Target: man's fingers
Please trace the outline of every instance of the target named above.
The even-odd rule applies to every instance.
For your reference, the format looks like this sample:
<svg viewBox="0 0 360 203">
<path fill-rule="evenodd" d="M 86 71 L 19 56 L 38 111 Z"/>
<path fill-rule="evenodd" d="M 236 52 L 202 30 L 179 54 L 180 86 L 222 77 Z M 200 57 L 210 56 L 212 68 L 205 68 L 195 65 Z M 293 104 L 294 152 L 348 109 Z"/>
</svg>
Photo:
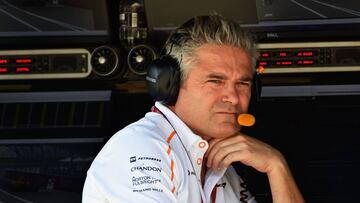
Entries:
<svg viewBox="0 0 360 203">
<path fill-rule="evenodd" d="M 213 159 L 216 154 L 222 149 L 229 145 L 233 144 L 234 143 L 230 142 L 226 139 L 215 139 L 209 142 L 209 148 L 206 153 L 207 163 L 206 165 L 209 167 L 213 166 L 212 165 Z"/>
<path fill-rule="evenodd" d="M 207 150 L 204 156 L 207 158 L 209 155 L 210 151 L 212 151 L 213 147 L 214 149 L 215 144 L 221 141 L 223 139 L 215 139 L 217 138 L 210 140 L 208 149 Z"/>
<path fill-rule="evenodd" d="M 245 149 L 247 148 L 245 143 L 237 142 L 239 143 L 234 143 L 220 148 L 216 151 L 213 150 L 210 154 L 208 158 L 207 166 L 216 169 L 224 167 L 228 167 L 231 163 L 223 162 L 225 158 L 229 156 L 231 154 L 236 153 L 240 156 L 236 157 L 230 156 L 227 160 L 229 160 L 229 158 L 233 161 L 232 162 L 236 161 L 240 161 L 240 159 L 238 158 L 242 157 L 240 153 Z"/>
<path fill-rule="evenodd" d="M 232 152 L 232 150 L 237 146 L 228 146 L 223 148 L 216 153 L 209 157 L 208 162 L 211 168 L 218 169 L 223 167 L 222 164 L 223 159 L 230 153 Z"/>
<path fill-rule="evenodd" d="M 250 166 L 261 172 L 267 173 L 277 166 L 277 163 L 282 162 L 283 159 L 281 153 L 274 148 L 269 145 L 258 140 L 247 136 L 242 134 L 238 134 L 238 135 L 231 137 L 223 139 L 219 139 L 210 141 L 209 146 L 210 144 L 207 154 L 207 161 L 206 165 L 210 168 L 216 169 L 224 167 L 228 167 L 231 163 L 239 161 L 246 165 Z"/>
</svg>

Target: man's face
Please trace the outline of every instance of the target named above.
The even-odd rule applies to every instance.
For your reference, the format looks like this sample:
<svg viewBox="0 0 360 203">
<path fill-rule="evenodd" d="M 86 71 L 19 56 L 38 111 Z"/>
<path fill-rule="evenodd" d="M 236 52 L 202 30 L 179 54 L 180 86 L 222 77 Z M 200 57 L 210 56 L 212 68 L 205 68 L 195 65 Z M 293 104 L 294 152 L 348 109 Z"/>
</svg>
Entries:
<svg viewBox="0 0 360 203">
<path fill-rule="evenodd" d="M 229 137 L 239 131 L 240 127 L 237 123 L 237 115 L 241 113 L 247 112 L 251 93 L 251 82 L 253 74 L 251 59 L 248 53 L 242 49 L 231 46 L 223 45 L 205 44 L 196 51 L 197 59 L 194 66 L 190 71 L 187 78 L 180 89 L 177 102 L 173 108 L 175 112 L 193 131 L 204 139 Z"/>
</svg>

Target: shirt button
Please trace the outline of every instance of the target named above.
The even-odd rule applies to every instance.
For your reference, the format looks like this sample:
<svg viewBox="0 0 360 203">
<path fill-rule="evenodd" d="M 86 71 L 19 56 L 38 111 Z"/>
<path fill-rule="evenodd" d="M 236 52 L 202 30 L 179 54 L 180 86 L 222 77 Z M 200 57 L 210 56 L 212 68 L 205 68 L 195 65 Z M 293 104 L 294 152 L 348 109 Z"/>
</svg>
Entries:
<svg viewBox="0 0 360 203">
<path fill-rule="evenodd" d="M 197 164 L 200 165 L 202 164 L 202 158 L 198 158 L 197 160 Z"/>
<path fill-rule="evenodd" d="M 205 141 L 201 141 L 198 143 L 198 147 L 202 149 L 206 147 L 206 145 L 207 145 Z"/>
</svg>

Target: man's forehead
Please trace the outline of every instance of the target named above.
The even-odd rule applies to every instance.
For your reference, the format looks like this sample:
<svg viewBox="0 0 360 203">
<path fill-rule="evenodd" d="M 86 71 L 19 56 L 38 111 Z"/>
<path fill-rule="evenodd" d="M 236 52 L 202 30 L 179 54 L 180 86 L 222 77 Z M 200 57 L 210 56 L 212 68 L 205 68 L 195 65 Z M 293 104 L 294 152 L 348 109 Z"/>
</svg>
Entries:
<svg viewBox="0 0 360 203">
<path fill-rule="evenodd" d="M 206 43 L 208 44 L 204 44 L 199 47 L 198 47 L 197 51 L 199 52 L 210 53 L 215 53 L 220 50 L 238 51 L 246 53 L 247 51 L 243 48 L 231 45 L 222 44 L 218 44 Z"/>
<path fill-rule="evenodd" d="M 249 66 L 251 69 L 252 63 L 252 62 L 250 54 L 244 50 L 244 49 L 232 46 L 224 45 L 203 45 L 197 52 L 195 58 L 196 56 L 196 62 L 199 63 L 205 63 L 215 65 L 213 66 L 220 65 L 218 66 L 236 63 L 237 66 L 240 66 L 244 68 Z"/>
<path fill-rule="evenodd" d="M 240 59 L 245 63 L 251 63 L 251 58 L 250 53 L 245 50 L 241 48 L 227 45 L 219 45 L 207 44 L 198 48 L 194 56 L 194 57 L 198 59 L 196 60 L 201 62 L 205 61 L 212 62 L 223 62 L 225 63 L 229 61 L 227 60 L 233 60 Z"/>
</svg>

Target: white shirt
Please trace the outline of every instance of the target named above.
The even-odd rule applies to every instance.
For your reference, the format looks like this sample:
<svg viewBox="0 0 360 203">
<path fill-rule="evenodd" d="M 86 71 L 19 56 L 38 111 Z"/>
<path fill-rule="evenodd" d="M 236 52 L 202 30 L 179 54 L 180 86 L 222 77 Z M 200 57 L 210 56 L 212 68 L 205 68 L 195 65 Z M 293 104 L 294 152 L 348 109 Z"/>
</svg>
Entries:
<svg viewBox="0 0 360 203">
<path fill-rule="evenodd" d="M 202 160 L 208 146 L 208 142 L 195 134 L 169 109 L 160 103 L 156 102 L 155 106 L 164 114 L 152 112 L 147 113 L 145 117 L 117 132 L 106 144 L 96 157 L 87 173 L 87 176 L 83 190 L 83 203 L 122 202 L 144 203 L 159 202 L 201 203 L 202 202 L 211 203 L 211 192 L 216 186 L 216 203 L 227 203 L 240 202 L 240 192 L 246 194 L 248 203 L 256 202 L 249 192 L 240 186 L 242 180 L 231 166 L 227 169 L 215 170 L 210 169 L 206 172 L 204 185 L 202 188 L 200 179 Z"/>
</svg>

